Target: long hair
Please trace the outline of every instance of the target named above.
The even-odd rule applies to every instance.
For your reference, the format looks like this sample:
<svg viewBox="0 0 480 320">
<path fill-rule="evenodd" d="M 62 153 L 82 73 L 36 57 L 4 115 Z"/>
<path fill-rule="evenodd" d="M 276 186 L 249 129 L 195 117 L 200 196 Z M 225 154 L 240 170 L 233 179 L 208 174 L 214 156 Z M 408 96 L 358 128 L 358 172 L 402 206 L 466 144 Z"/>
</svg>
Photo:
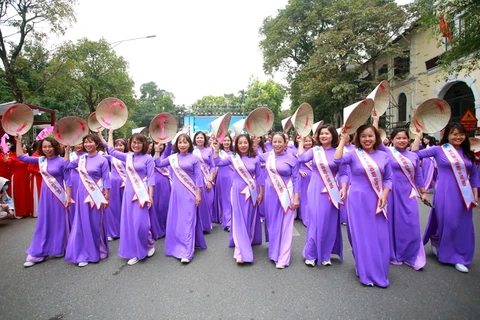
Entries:
<svg viewBox="0 0 480 320">
<path fill-rule="evenodd" d="M 460 146 L 465 156 L 473 162 L 475 161 L 475 156 L 473 152 L 470 148 L 470 141 L 468 138 L 468 133 L 465 128 L 462 124 L 455 122 L 453 122 L 448 124 L 444 131 L 444 133 L 441 140 L 440 141 L 440 145 L 444 144 L 449 143 L 448 138 L 449 134 L 450 134 L 456 129 L 461 133 L 465 134 L 465 139 Z"/>
<path fill-rule="evenodd" d="M 59 142 L 56 140 L 50 137 L 46 137 L 39 143 L 38 144 L 37 149 L 36 151 L 39 156 L 45 156 L 42 149 L 43 144 L 45 141 L 49 142 L 52 146 L 54 150 L 56 156 L 60 155 L 63 151 L 63 150 Z"/>
<path fill-rule="evenodd" d="M 366 124 L 359 127 L 356 132 L 355 139 L 355 144 L 356 148 L 362 148 L 362 146 L 360 142 L 360 137 L 361 133 L 367 129 L 372 129 L 375 135 L 376 140 L 374 146 L 373 145 L 374 150 L 377 150 L 382 142 L 381 139 L 380 135 L 378 131 L 373 125 L 369 124 Z"/>
<path fill-rule="evenodd" d="M 229 135 L 231 134 L 227 134 L 224 138 L 224 139 L 227 138 L 231 141 L 230 142 L 229 151 L 233 152 L 234 148 L 233 147 L 233 140 L 231 136 Z M 223 144 L 224 143 L 220 144 L 220 149 L 223 150 L 224 150 L 224 148 Z"/>
<path fill-rule="evenodd" d="M 118 144 L 119 144 L 123 145 L 124 149 L 124 153 L 128 151 L 128 147 L 127 143 L 124 139 L 120 138 L 119 138 L 114 141 L 114 146 Z"/>
<path fill-rule="evenodd" d="M 237 136 L 235 140 L 234 153 L 236 153 L 240 155 L 239 147 L 238 146 L 238 142 L 240 138 L 244 137 L 246 138 L 248 143 L 248 147 L 247 156 L 251 158 L 256 156 L 256 155 L 253 149 L 253 144 L 251 139 L 249 135 L 247 134 L 241 134 Z"/>
</svg>

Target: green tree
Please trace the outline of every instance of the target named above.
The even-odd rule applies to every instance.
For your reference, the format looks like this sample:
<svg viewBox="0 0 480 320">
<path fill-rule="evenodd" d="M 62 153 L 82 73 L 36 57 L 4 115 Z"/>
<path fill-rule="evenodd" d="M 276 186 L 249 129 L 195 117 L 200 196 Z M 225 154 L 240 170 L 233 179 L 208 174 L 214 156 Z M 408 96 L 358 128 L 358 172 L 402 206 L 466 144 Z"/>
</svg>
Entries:
<svg viewBox="0 0 480 320">
<path fill-rule="evenodd" d="M 138 106 L 131 117 L 132 121 L 139 127 L 147 127 L 155 116 L 162 112 L 168 112 L 174 115 L 175 111 L 174 99 L 175 99 L 173 94 L 165 90 L 159 88 L 155 82 L 149 82 L 141 85 L 140 90 L 141 95 L 137 102 Z"/>
<path fill-rule="evenodd" d="M 83 38 L 75 44 L 66 42 L 53 57 L 46 73 L 46 77 L 54 76 L 45 86 L 45 94 L 44 105 L 55 104 L 60 117 L 70 115 L 76 115 L 86 118 L 90 113 L 94 112 L 99 102 L 106 97 L 114 97 L 123 100 L 131 112 L 135 109 L 136 103 L 134 96 L 134 83 L 128 73 L 128 64 L 122 57 L 118 57 L 115 52 L 103 38 L 97 42 Z"/>
<path fill-rule="evenodd" d="M 480 68 L 480 1 L 476 0 L 445 0 L 441 1 L 427 0 L 416 0 L 411 7 L 411 11 L 412 15 L 419 17 L 422 24 L 430 28 L 438 39 L 438 46 L 444 46 L 444 42 L 448 42 L 448 49 L 440 56 L 439 63 L 446 74 L 457 73 L 464 70 L 467 74 Z M 448 27 L 441 28 L 441 19 L 444 19 Z"/>
<path fill-rule="evenodd" d="M 60 34 L 64 34 L 67 26 L 76 21 L 75 15 L 73 7 L 77 2 L 77 0 L 52 0 L 48 1 L 38 0 L 20 0 L 16 1 L 0 1 L 0 24 L 2 27 L 0 30 L 0 58 L 2 62 L 6 80 L 16 101 L 21 102 L 25 102 L 25 96 L 17 76 L 17 63 L 24 47 L 28 43 L 34 40 L 40 41 L 46 39 L 46 33 L 41 31 L 46 25 L 51 33 Z M 42 28 L 36 27 L 42 23 Z"/>
<path fill-rule="evenodd" d="M 219 96 L 207 95 L 209 96 L 205 96 L 197 100 L 194 104 L 195 105 L 206 105 L 204 106 L 210 105 L 214 106 L 221 105 L 227 105 L 228 103 L 228 101 L 226 97 L 224 96 Z"/>
</svg>

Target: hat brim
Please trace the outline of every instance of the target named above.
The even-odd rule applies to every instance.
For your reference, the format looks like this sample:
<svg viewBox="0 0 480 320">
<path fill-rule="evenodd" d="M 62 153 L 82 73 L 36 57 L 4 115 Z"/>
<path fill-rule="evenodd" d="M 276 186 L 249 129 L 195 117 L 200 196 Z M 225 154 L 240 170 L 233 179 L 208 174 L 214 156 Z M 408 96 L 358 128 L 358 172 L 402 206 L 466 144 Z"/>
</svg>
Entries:
<svg viewBox="0 0 480 320">
<path fill-rule="evenodd" d="M 312 128 L 314 119 L 314 115 L 313 110 L 310 104 L 306 103 L 302 103 L 291 118 L 291 122 L 295 129 L 298 134 L 302 136 L 308 135 Z"/>
<path fill-rule="evenodd" d="M 150 123 L 149 128 L 149 133 L 151 138 L 158 143 L 164 144 L 172 141 L 175 136 L 177 132 L 177 128 L 178 124 L 174 116 L 169 113 L 161 113 L 155 116 Z"/>
<path fill-rule="evenodd" d="M 347 134 L 353 134 L 361 126 L 365 124 L 370 117 L 372 112 L 373 106 L 373 100 L 369 98 L 358 102 L 357 102 L 345 108 L 344 109 L 344 129 Z"/>
<path fill-rule="evenodd" d="M 272 128 L 274 120 L 274 116 L 273 112 L 269 109 L 265 107 L 259 107 L 251 112 L 248 116 L 245 121 L 245 127 L 244 127 L 248 134 L 259 137 L 264 135 L 268 133 L 271 128 Z"/>
<path fill-rule="evenodd" d="M 127 107 L 124 102 L 119 99 L 115 98 L 104 98 L 98 105 L 96 111 L 96 116 L 99 123 L 105 128 L 114 130 L 119 128 L 123 126 L 126 122 L 128 118 L 128 111 Z"/>
<path fill-rule="evenodd" d="M 3 128 L 5 132 L 13 136 L 26 134 L 29 131 L 33 124 L 34 117 L 33 112 L 30 107 L 25 104 L 14 104 L 7 109 L 4 113 L 2 117 L 1 122 Z"/>
<path fill-rule="evenodd" d="M 53 135 L 56 140 L 65 145 L 76 145 L 82 143 L 83 139 L 88 133 L 88 126 L 85 120 L 78 117 L 73 116 L 69 116 L 61 119 L 55 124 L 53 131 Z"/>
<path fill-rule="evenodd" d="M 451 108 L 449 104 L 445 100 L 438 98 L 433 98 L 427 100 L 420 104 L 416 110 L 412 119 L 412 123 L 419 129 L 420 129 L 425 133 L 431 134 L 439 132 L 445 128 L 450 120 L 451 116 Z"/>
</svg>

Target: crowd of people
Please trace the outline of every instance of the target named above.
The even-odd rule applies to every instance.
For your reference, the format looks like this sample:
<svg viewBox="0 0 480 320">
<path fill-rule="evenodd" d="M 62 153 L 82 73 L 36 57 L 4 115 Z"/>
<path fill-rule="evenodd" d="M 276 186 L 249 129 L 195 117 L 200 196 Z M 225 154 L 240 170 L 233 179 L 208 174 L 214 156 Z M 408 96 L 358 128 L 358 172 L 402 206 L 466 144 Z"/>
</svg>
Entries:
<svg viewBox="0 0 480 320">
<path fill-rule="evenodd" d="M 355 262 L 355 271 L 361 283 L 367 286 L 389 287 L 389 266 L 404 264 L 416 270 L 424 269 L 426 262 L 425 246 L 430 240 L 432 251 L 441 263 L 454 265 L 457 270 L 466 273 L 473 258 L 475 242 L 472 209 L 478 202 L 478 186 L 477 163 L 465 129 L 461 124 L 451 123 L 445 128 L 438 146 L 430 145 L 432 136 L 421 141 L 423 133 L 418 131 L 414 142 L 410 143 L 408 129 L 394 129 L 390 135 L 390 147 L 383 144 L 378 130 L 378 117 L 373 116 L 374 122 L 360 127 L 354 135 L 340 133 L 331 125 L 321 125 L 312 136 L 297 136 L 292 144 L 284 132 L 271 133 L 266 137 L 252 137 L 248 134 L 228 135 L 221 141 L 203 132 L 197 132 L 192 138 L 184 131 L 168 144 L 151 144 L 143 134 L 135 134 L 128 139 L 113 139 L 113 131 L 109 129 L 107 142 L 101 135 L 89 134 L 76 146 L 63 146 L 50 137 L 40 140 L 35 153 L 29 155 L 23 147 L 21 136 L 15 137 L 16 144 L 10 152 L 5 152 L 1 172 L 5 180 L 0 180 L 2 208 L 8 215 L 18 217 L 38 214 L 36 226 L 24 267 L 30 267 L 50 257 L 61 257 L 82 267 L 109 257 L 109 241 L 119 241 L 118 255 L 132 265 L 155 254 L 155 240 L 165 237 L 165 255 L 177 258 L 184 264 L 190 263 L 197 248 L 206 249 L 208 236 L 214 223 L 219 224 L 229 234 L 228 245 L 233 248 L 233 258 L 237 264 L 254 263 L 253 245 L 268 241 L 268 257 L 279 270 L 290 265 L 294 218 L 301 219 L 306 228 L 306 239 L 302 254 L 307 266 L 331 266 L 334 255 L 341 262 L 343 258 L 342 223 L 346 230 Z M 421 236 L 418 198 L 429 204 L 427 190 L 435 189 L 428 225 Z M 13 200 L 8 207 L 8 190 Z M 3 175 L 7 168 L 12 172 L 11 176 Z"/>
</svg>

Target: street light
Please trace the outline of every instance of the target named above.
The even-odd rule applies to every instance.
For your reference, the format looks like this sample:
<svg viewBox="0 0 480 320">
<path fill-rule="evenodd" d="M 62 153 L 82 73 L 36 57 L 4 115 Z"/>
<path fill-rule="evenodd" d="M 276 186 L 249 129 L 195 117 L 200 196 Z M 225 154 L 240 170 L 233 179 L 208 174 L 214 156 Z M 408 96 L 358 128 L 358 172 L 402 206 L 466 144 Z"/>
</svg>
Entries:
<svg viewBox="0 0 480 320">
<path fill-rule="evenodd" d="M 149 36 L 133 38 L 129 39 L 126 39 L 110 43 L 111 48 L 113 48 L 119 45 L 124 42 L 136 40 L 143 39 L 155 38 L 157 36 L 155 35 L 149 35 Z"/>
</svg>

